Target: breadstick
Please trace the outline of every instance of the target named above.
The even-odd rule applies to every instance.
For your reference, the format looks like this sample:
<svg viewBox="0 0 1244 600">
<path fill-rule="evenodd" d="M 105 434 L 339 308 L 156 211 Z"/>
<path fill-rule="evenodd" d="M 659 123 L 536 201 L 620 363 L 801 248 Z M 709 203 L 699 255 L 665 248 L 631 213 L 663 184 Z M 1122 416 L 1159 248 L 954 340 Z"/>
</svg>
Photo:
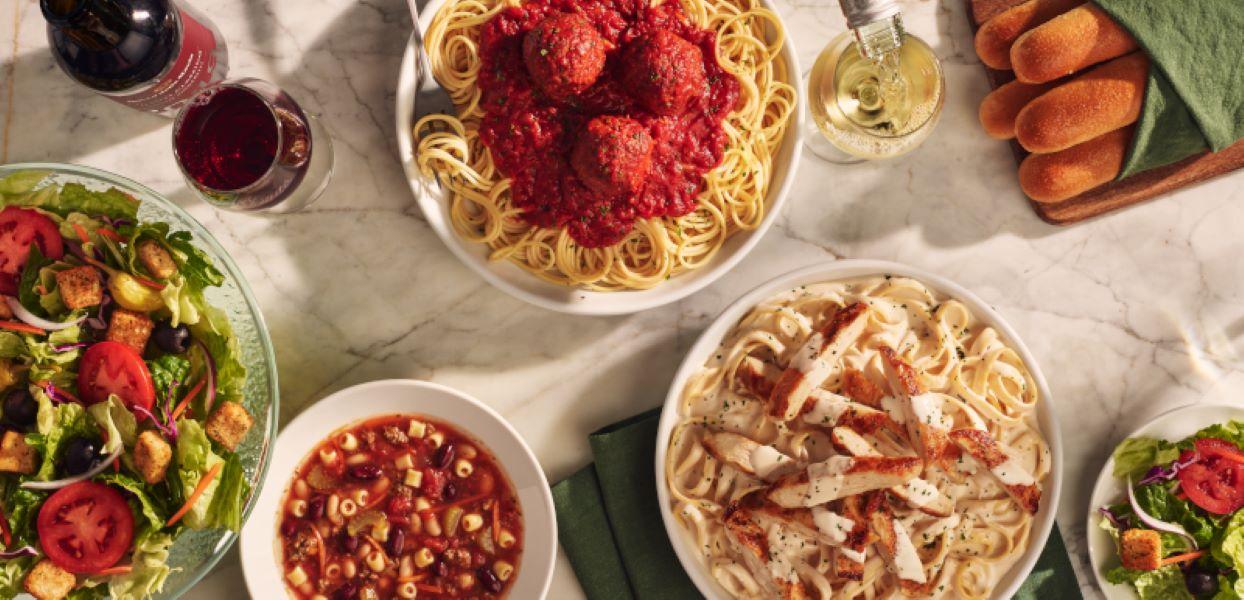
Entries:
<svg viewBox="0 0 1244 600">
<path fill-rule="evenodd" d="M 1018 142 L 1028 151 L 1036 153 L 1050 153 L 1068 148 L 1133 123 L 1140 117 L 1147 81 L 1149 62 L 1144 52 L 1136 52 L 1101 65 L 1047 92 L 1027 104 L 1016 117 L 1015 130 Z"/>
<path fill-rule="evenodd" d="M 1055 87 L 1055 83 L 1039 84 L 1027 84 L 1017 81 L 1011 81 L 995 89 L 983 99 L 979 109 L 979 118 L 986 133 L 996 139 L 1010 139 L 1015 137 L 1016 117 L 1028 103 Z"/>
<path fill-rule="evenodd" d="M 1020 36 L 1011 47 L 1010 60 L 1017 79 L 1027 83 L 1043 83 L 1074 73 L 1094 64 L 1124 55 L 1137 49 L 1138 45 L 1132 36 L 1096 5 L 1089 3 L 1058 16 Z"/>
<path fill-rule="evenodd" d="M 975 49 L 982 62 L 991 68 L 1003 70 L 1011 69 L 1010 49 L 1015 40 L 1023 33 L 1071 9 L 1083 4 L 1083 0 L 1028 0 L 1009 9 L 993 17 L 982 25 L 975 36 Z"/>
<path fill-rule="evenodd" d="M 1135 128 L 1129 126 L 1108 133 L 1062 151 L 1049 154 L 1030 154 L 1021 164 L 1018 171 L 1021 190 L 1036 202 L 1053 203 L 1062 201 L 1109 182 L 1116 178 L 1120 172 Z"/>
</svg>

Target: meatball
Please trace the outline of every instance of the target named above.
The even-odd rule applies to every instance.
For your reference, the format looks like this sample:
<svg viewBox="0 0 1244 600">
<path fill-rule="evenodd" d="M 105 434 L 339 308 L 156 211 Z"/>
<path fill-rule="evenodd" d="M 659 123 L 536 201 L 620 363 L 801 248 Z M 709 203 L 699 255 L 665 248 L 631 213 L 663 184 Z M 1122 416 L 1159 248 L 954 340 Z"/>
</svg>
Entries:
<svg viewBox="0 0 1244 600">
<path fill-rule="evenodd" d="M 561 101 L 569 99 L 590 87 L 600 75 L 604 67 L 606 56 L 606 41 L 585 17 L 577 14 L 557 13 L 547 17 L 527 33 L 523 41 L 523 57 L 528 70 L 537 86 L 552 99 Z"/>
<path fill-rule="evenodd" d="M 625 48 L 621 64 L 621 81 L 634 97 L 649 110 L 660 115 L 670 115 L 682 112 L 690 100 L 703 94 L 707 88 L 706 76 L 702 54 L 699 48 L 668 30 L 657 30 L 638 37 Z"/>
<path fill-rule="evenodd" d="M 653 141 L 646 129 L 635 120 L 624 116 L 597 116 L 589 121 L 577 139 L 571 154 L 571 165 L 582 182 L 589 188 L 598 192 L 607 193 L 623 192 L 632 194 L 640 190 L 651 165 Z"/>
</svg>

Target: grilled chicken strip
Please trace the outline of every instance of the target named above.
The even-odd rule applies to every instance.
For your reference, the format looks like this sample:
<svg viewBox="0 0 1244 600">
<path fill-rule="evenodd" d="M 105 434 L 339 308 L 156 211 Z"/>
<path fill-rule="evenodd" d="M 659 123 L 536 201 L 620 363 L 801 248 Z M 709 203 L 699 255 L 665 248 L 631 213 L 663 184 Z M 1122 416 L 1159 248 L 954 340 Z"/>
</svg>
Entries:
<svg viewBox="0 0 1244 600">
<path fill-rule="evenodd" d="M 806 469 L 781 478 L 768 491 L 768 499 L 784 508 L 811 507 L 856 494 L 903 484 L 919 475 L 923 465 L 921 460 L 915 457 L 852 457 L 838 455 L 818 463 L 809 464 Z"/>
<path fill-rule="evenodd" d="M 724 521 L 728 537 L 757 581 L 764 587 L 770 596 L 788 600 L 804 600 L 808 598 L 807 590 L 797 575 L 792 560 L 801 560 L 793 555 L 804 541 L 797 534 L 783 530 L 780 526 L 762 527 L 755 519 L 751 510 L 736 502 L 726 509 Z"/>
<path fill-rule="evenodd" d="M 799 465 L 796 460 L 784 454 L 772 446 L 764 445 L 737 433 L 719 431 L 706 434 L 703 440 L 704 447 L 714 458 L 742 472 L 768 482 L 774 481 L 799 469 Z"/>
<path fill-rule="evenodd" d="M 771 415 L 788 422 L 798 416 L 807 397 L 833 375 L 841 363 L 839 359 L 845 350 L 859 338 L 866 325 L 868 308 L 865 304 L 857 302 L 842 308 L 820 330 L 813 333 L 804 344 L 792 357 L 789 365 L 782 374 L 769 397 Z"/>
<path fill-rule="evenodd" d="M 938 461 L 945 457 L 950 447 L 943 421 L 941 402 L 936 396 L 931 395 L 920 381 L 916 370 L 888 346 L 881 346 L 879 350 L 882 357 L 883 366 L 893 394 L 899 399 L 905 413 L 903 419 L 910 441 L 920 455 L 929 463 Z"/>
<path fill-rule="evenodd" d="M 954 509 L 954 502 L 934 486 L 922 478 L 916 477 L 902 485 L 889 488 L 889 492 L 917 510 L 933 516 L 946 517 L 952 514 Z M 840 451 L 857 457 L 872 456 L 882 456 L 872 445 L 855 431 L 846 427 L 835 427 L 831 433 L 831 440 Z"/>
<path fill-rule="evenodd" d="M 772 393 L 775 384 L 782 373 L 781 369 L 758 358 L 750 356 L 743 359 L 736 368 L 735 375 L 736 389 L 761 401 L 767 401 Z"/>
<path fill-rule="evenodd" d="M 849 400 L 842 396 L 818 388 L 807 398 L 802 414 L 803 421 L 809 424 L 829 428 L 843 425 L 864 433 L 873 433 L 882 429 L 887 429 L 900 435 L 904 434 L 902 428 L 885 413 L 869 406 Z"/>
<path fill-rule="evenodd" d="M 908 532 L 902 522 L 894 519 L 887 506 L 883 505 L 878 509 L 872 512 L 870 516 L 873 531 L 877 537 L 877 547 L 884 558 L 901 581 L 917 584 L 924 584 L 927 580 L 924 566 Z"/>
<path fill-rule="evenodd" d="M 985 466 L 994 477 L 1023 509 L 1034 514 L 1038 511 L 1041 497 L 1041 491 L 1032 474 L 1025 469 L 1011 452 L 1004 448 L 986 431 L 970 428 L 964 428 L 951 431 L 948 437 L 970 455 Z"/>
<path fill-rule="evenodd" d="M 881 400 L 885 395 L 883 391 L 866 377 L 861 371 L 854 369 L 846 369 L 843 374 L 840 392 L 845 396 L 856 402 L 878 409 L 882 409 Z"/>
</svg>

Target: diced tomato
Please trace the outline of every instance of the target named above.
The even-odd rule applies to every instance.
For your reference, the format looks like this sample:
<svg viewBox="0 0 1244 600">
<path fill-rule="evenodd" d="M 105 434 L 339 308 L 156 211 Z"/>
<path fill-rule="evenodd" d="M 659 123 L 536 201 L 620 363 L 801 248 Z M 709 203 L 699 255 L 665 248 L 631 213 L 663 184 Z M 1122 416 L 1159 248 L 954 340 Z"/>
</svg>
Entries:
<svg viewBox="0 0 1244 600">
<path fill-rule="evenodd" d="M 1244 453 L 1236 445 L 1221 439 L 1209 438 L 1195 441 L 1195 452 L 1185 452 L 1181 458 L 1181 462 L 1195 458 L 1195 462 L 1180 470 L 1178 474 L 1181 489 L 1191 502 L 1211 513 L 1223 515 L 1232 513 L 1244 506 Z"/>
<path fill-rule="evenodd" d="M 445 484 L 447 480 L 447 476 L 445 472 L 431 467 L 426 467 L 423 472 L 421 490 L 424 496 L 433 501 L 439 501 L 442 497 Z"/>
<path fill-rule="evenodd" d="M 79 396 L 84 403 L 91 404 L 106 401 L 110 394 L 116 394 L 127 407 L 138 405 L 150 411 L 155 399 L 155 390 L 151 374 L 141 356 L 131 348 L 119 342 L 103 341 L 90 346 L 83 355 L 77 381 Z"/>
<path fill-rule="evenodd" d="M 424 538 L 423 545 L 437 554 L 443 553 L 448 547 L 448 541 L 443 537 L 438 536 L 434 537 L 429 536 Z"/>
<path fill-rule="evenodd" d="M 60 259 L 63 255 L 63 242 L 56 225 L 50 218 L 34 210 L 10 206 L 0 211 L 0 293 L 8 295 L 16 295 L 18 281 L 29 256 L 31 244 L 37 243 L 42 254 L 47 258 Z"/>
<path fill-rule="evenodd" d="M 105 485 L 93 482 L 83 481 L 66 486 L 50 496 L 40 509 L 37 520 L 37 530 L 42 550 L 54 564 L 72 573 L 79 574 L 96 573 L 114 565 L 130 550 L 133 539 L 133 515 L 127 502 L 119 492 Z"/>
</svg>

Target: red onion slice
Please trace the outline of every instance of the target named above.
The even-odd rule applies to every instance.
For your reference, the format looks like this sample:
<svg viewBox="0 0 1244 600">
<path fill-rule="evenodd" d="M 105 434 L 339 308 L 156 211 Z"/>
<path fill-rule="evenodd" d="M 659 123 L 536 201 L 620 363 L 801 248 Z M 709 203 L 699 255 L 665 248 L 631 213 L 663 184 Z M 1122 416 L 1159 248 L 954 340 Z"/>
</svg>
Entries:
<svg viewBox="0 0 1244 600">
<path fill-rule="evenodd" d="M 87 471 L 81 474 L 71 477 L 58 480 L 44 482 L 32 481 L 22 483 L 20 487 L 26 489 L 45 491 L 59 489 L 80 481 L 88 480 L 108 468 L 124 451 L 124 447 L 120 447 L 98 464 Z"/>
<path fill-rule="evenodd" d="M 204 343 L 196 339 L 195 343 L 202 352 L 205 358 L 206 374 L 204 409 L 205 414 L 210 414 L 217 392 L 217 376 L 216 365 L 213 357 Z"/>
<path fill-rule="evenodd" d="M 4 300 L 16 317 L 27 324 L 49 331 L 53 331 L 60 330 L 75 326 L 83 322 L 87 318 L 84 316 L 71 321 L 63 322 L 56 322 L 41 318 L 35 315 L 25 308 L 16 298 L 9 296 L 5 296 Z"/>
<path fill-rule="evenodd" d="M 1194 550 L 1199 548 L 1195 539 L 1180 525 L 1162 521 L 1146 513 L 1140 506 L 1135 495 L 1130 477 L 1127 482 L 1128 498 L 1132 509 L 1142 523 L 1154 530 L 1165 532 L 1177 535 L 1186 539 L 1191 543 Z"/>
<path fill-rule="evenodd" d="M 0 560 L 9 560 L 29 556 L 38 556 L 38 551 L 31 546 L 25 546 L 9 551 L 4 551 L 0 552 Z"/>
</svg>

